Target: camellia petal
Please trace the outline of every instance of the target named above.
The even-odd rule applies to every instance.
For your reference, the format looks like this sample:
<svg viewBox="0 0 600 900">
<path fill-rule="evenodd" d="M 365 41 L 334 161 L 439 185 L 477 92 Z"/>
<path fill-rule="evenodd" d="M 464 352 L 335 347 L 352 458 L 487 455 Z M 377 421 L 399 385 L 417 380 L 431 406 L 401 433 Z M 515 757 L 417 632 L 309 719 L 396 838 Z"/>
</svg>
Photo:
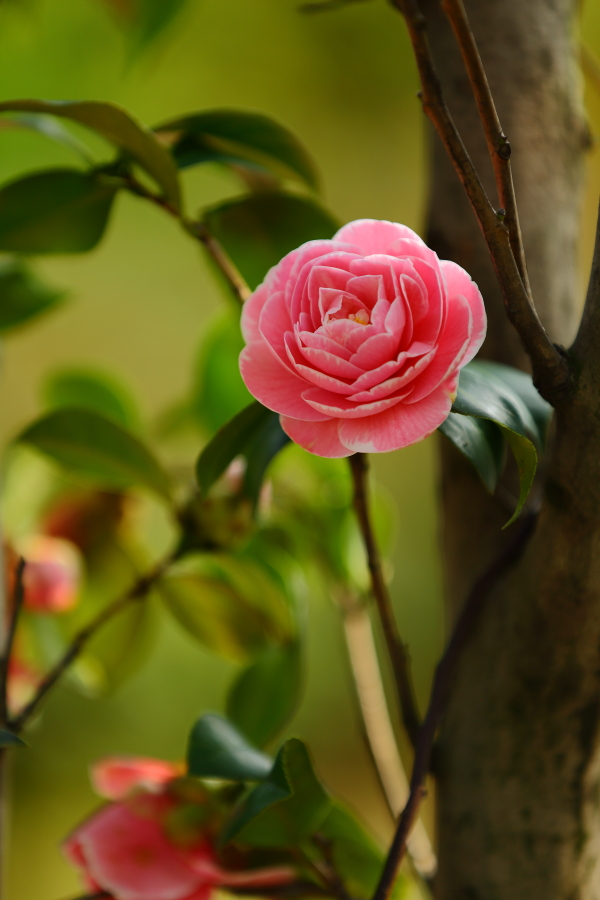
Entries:
<svg viewBox="0 0 600 900">
<path fill-rule="evenodd" d="M 339 436 L 342 443 L 353 452 L 388 452 L 406 447 L 421 440 L 434 432 L 447 417 L 452 406 L 452 396 L 456 387 L 456 379 L 452 383 L 440 386 L 436 391 L 417 403 L 408 405 L 403 403 L 397 405 L 368 419 L 346 419 L 340 422 Z"/>
<path fill-rule="evenodd" d="M 339 420 L 330 418 L 324 421 L 314 423 L 303 421 L 285 416 L 281 416 L 280 421 L 283 429 L 290 439 L 310 453 L 327 458 L 340 458 L 352 455 L 355 451 L 349 449 L 341 443 L 338 433 Z"/>
<path fill-rule="evenodd" d="M 312 421 L 319 421 L 325 418 L 302 400 L 302 393 L 306 388 L 306 382 L 295 374 L 275 357 L 265 343 L 257 341 L 247 345 L 242 352 L 240 358 L 240 371 L 250 393 L 266 407 L 276 412 Z"/>
</svg>

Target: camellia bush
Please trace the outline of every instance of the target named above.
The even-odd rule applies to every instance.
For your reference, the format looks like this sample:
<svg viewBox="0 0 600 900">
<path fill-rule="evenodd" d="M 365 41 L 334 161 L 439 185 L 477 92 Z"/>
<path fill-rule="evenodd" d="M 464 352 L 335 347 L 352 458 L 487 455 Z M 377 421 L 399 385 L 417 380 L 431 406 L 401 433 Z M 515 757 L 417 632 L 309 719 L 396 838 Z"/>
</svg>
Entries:
<svg viewBox="0 0 600 900">
<path fill-rule="evenodd" d="M 5 461 L 5 491 L 12 497 L 44 457 L 53 463 L 26 537 L 4 538 L 5 593 L 0 681 L 1 755 L 27 752 L 28 731 L 56 684 L 65 680 L 89 695 L 117 686 L 153 651 L 153 599 L 203 646 L 241 666 L 228 692 L 225 716 L 207 712 L 190 725 L 185 760 L 110 756 L 92 767 L 92 786 L 105 803 L 64 837 L 64 857 L 78 871 L 87 900 L 207 900 L 215 891 L 285 900 L 315 896 L 352 900 L 387 900 L 414 891 L 448 900 L 591 900 L 600 896 L 600 817 L 597 804 L 600 739 L 600 502 L 596 467 L 600 444 L 600 254 L 596 251 L 585 309 L 576 330 L 574 281 L 581 161 L 588 137 L 580 110 L 572 29 L 573 0 L 482 0 L 468 4 L 473 32 L 462 0 L 392 0 L 390 14 L 404 16 L 420 73 L 422 107 L 435 128 L 429 229 L 423 237 L 401 224 L 368 218 L 341 224 L 319 201 L 317 170 L 310 154 L 285 126 L 259 113 L 233 109 L 196 110 L 147 127 L 131 112 L 107 102 L 17 99 L 0 103 L 3 124 L 39 131 L 80 154 L 78 166 L 39 169 L 0 186 L 0 331 L 7 334 L 59 306 L 63 295 L 34 274 L 36 255 L 88 252 L 101 241 L 118 193 L 130 193 L 179 222 L 182 238 L 202 245 L 223 291 L 223 313 L 204 337 L 201 368 L 187 398 L 162 416 L 163 435 L 198 422 L 209 437 L 183 469 L 173 470 L 161 459 L 130 395 L 111 375 L 81 368 L 56 371 L 46 385 L 45 412 L 15 435 Z M 449 635 L 423 716 L 414 696 L 410 658 L 392 610 L 368 478 L 369 455 L 399 450 L 441 431 Z M 280 738 L 301 702 L 307 653 L 301 584 L 318 576 L 340 612 L 349 652 L 366 740 L 397 828 L 390 846 L 382 848 L 360 819 L 323 785 L 304 741 Z M 189 215 L 179 172 L 208 163 L 223 166 L 239 178 L 240 195 Z M 138 48 L 154 38 L 182 3 L 114 4 Z M 158 502 L 169 524 L 159 552 L 134 510 Z M 437 781 L 438 834 L 429 836 L 419 816 L 429 776 Z M 392 724 L 398 718 L 415 753 L 406 781 Z M 344 0 L 304 7 L 333 16 Z M 394 673 L 388 711 L 380 669 Z M 105 159 L 97 156 L 89 132 L 111 148 Z M 371 624 L 383 636 L 378 660 Z M 498 115 L 515 134 L 513 152 Z"/>
</svg>

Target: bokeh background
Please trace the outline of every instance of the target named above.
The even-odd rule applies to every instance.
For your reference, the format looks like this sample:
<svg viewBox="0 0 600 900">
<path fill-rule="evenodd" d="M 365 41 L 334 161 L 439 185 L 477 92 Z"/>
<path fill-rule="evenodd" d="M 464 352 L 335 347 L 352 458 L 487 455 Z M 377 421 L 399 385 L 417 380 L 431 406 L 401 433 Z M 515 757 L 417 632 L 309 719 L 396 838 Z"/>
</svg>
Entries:
<svg viewBox="0 0 600 900">
<path fill-rule="evenodd" d="M 365 216 L 392 219 L 422 231 L 427 194 L 425 126 L 417 97 L 417 79 L 403 24 L 382 0 L 353 4 L 341 10 L 313 16 L 299 14 L 297 0 L 190 0 L 165 33 L 142 53 L 132 57 L 125 33 L 102 0 L 4 0 L 0 5 L 0 98 L 103 99 L 119 102 L 149 124 L 192 110 L 224 106 L 264 110 L 290 127 L 313 153 L 322 174 L 326 205 L 343 221 Z M 4 444 L 40 410 L 40 388 L 49 371 L 70 364 L 94 364 L 113 371 L 132 388 L 148 421 L 186 392 L 199 343 L 223 299 L 199 250 L 163 213 L 129 196 L 120 196 L 104 240 L 93 253 L 40 260 L 37 268 L 52 283 L 68 288 L 71 297 L 61 310 L 7 338 L 2 348 L 0 432 Z M 107 753 L 125 752 L 179 759 L 191 721 L 204 709 L 220 710 L 235 667 L 208 654 L 165 618 L 157 649 L 147 663 L 113 695 L 95 701 L 61 688 L 53 694 L 29 739 L 30 749 L 14 756 L 8 900 L 56 900 L 78 894 L 77 880 L 57 850 L 61 837 L 96 804 L 86 776 L 89 762 Z M 376 476 L 396 506 L 393 594 L 402 633 L 410 644 L 419 695 L 423 703 L 444 632 L 436 512 L 436 438 L 376 460 Z M 363 749 L 348 682 L 347 664 L 336 610 L 320 597 L 310 603 L 309 677 L 304 703 L 289 731 L 308 740 L 323 779 L 359 811 L 383 839 L 391 826 Z M 74 163 L 68 151 L 38 135 L 14 131 L 0 131 L 0 176 L 2 180 L 44 166 Z M 207 166 L 184 176 L 190 210 L 239 191 L 233 179 Z M 600 149 L 590 151 L 581 258 L 582 274 L 589 263 L 600 178 Z M 600 1 L 586 0 L 579 29 L 587 45 L 600 53 Z M 600 133 L 600 87 L 590 74 L 586 93 L 592 131 Z"/>
</svg>

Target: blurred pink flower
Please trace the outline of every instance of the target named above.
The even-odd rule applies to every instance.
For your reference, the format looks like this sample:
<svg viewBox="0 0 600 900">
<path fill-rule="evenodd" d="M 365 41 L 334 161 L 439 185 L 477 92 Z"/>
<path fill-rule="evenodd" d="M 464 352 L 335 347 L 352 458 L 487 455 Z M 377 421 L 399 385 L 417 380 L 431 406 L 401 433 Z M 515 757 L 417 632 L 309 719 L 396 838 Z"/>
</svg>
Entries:
<svg viewBox="0 0 600 900">
<path fill-rule="evenodd" d="M 9 662 L 7 688 L 7 701 L 9 713 L 13 715 L 17 714 L 33 697 L 41 680 L 41 673 L 32 666 L 17 657 L 14 651 Z"/>
<path fill-rule="evenodd" d="M 122 800 L 138 787 L 150 791 L 158 791 L 169 781 L 183 774 L 183 765 L 152 758 L 129 756 L 116 756 L 102 759 L 91 767 L 91 779 L 95 792 L 106 799 L 115 800 Z"/>
<path fill-rule="evenodd" d="M 21 543 L 18 548 L 26 561 L 23 577 L 24 597 L 24 607 L 34 612 L 53 613 L 66 612 L 75 606 L 78 600 L 81 578 L 81 562 L 80 555 L 76 547 L 66 540 L 36 534 Z"/>
<path fill-rule="evenodd" d="M 201 824 L 191 831 L 173 827 L 178 809 L 191 803 L 181 799 L 169 787 L 181 773 L 181 766 L 156 759 L 113 757 L 93 766 L 92 779 L 100 794 L 118 799 L 102 808 L 75 830 L 63 845 L 66 857 L 82 874 L 88 889 L 95 892 L 105 892 L 115 900 L 208 900 L 213 890 L 222 887 L 257 888 L 287 884 L 295 878 L 294 870 L 285 865 L 251 870 L 230 871 L 220 866 L 208 828 Z"/>
<path fill-rule="evenodd" d="M 240 369 L 248 390 L 264 405 L 281 414 L 281 425 L 291 439 L 312 453 L 327 457 L 344 457 L 356 452 L 386 452 L 412 444 L 432 433 L 447 417 L 457 388 L 459 371 L 477 352 L 485 338 L 486 318 L 481 294 L 469 275 L 455 263 L 440 260 L 411 229 L 397 223 L 364 219 L 345 225 L 332 239 L 308 242 L 282 259 L 245 303 L 242 316 L 242 329 L 247 345 L 240 355 Z"/>
</svg>

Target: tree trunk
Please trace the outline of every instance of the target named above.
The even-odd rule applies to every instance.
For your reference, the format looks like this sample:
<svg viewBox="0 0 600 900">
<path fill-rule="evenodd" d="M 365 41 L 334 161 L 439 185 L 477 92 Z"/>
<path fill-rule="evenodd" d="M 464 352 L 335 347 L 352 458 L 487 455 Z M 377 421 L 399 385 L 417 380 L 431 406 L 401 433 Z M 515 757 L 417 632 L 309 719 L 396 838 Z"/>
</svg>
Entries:
<svg viewBox="0 0 600 900">
<path fill-rule="evenodd" d="M 594 341 L 577 340 L 581 374 L 575 398 L 558 413 L 539 526 L 521 565 L 497 587 L 463 657 L 441 732 L 439 754 L 439 900 L 598 900 L 600 896 L 600 552 L 600 379 L 586 361 L 594 357 Z M 572 31 L 576 0 L 472 0 L 466 4 L 504 129 L 509 138 L 528 268 L 537 309 L 553 341 L 568 345 L 573 340 L 578 316 L 577 253 L 584 153 L 588 143 Z M 527 368 L 525 353 L 506 317 L 487 251 L 456 175 L 436 139 L 432 149 L 433 171 L 428 240 L 441 258 L 451 258 L 466 268 L 481 287 L 490 325 L 484 352 L 490 358 Z M 500 531 L 508 510 L 484 492 L 472 471 L 455 450 L 443 446 L 444 544 L 449 620 L 453 618 L 468 589 L 507 536 Z M 437 0 L 424 0 L 428 31 L 450 109 L 493 202 L 497 203 L 488 156 L 466 75 Z"/>
</svg>

